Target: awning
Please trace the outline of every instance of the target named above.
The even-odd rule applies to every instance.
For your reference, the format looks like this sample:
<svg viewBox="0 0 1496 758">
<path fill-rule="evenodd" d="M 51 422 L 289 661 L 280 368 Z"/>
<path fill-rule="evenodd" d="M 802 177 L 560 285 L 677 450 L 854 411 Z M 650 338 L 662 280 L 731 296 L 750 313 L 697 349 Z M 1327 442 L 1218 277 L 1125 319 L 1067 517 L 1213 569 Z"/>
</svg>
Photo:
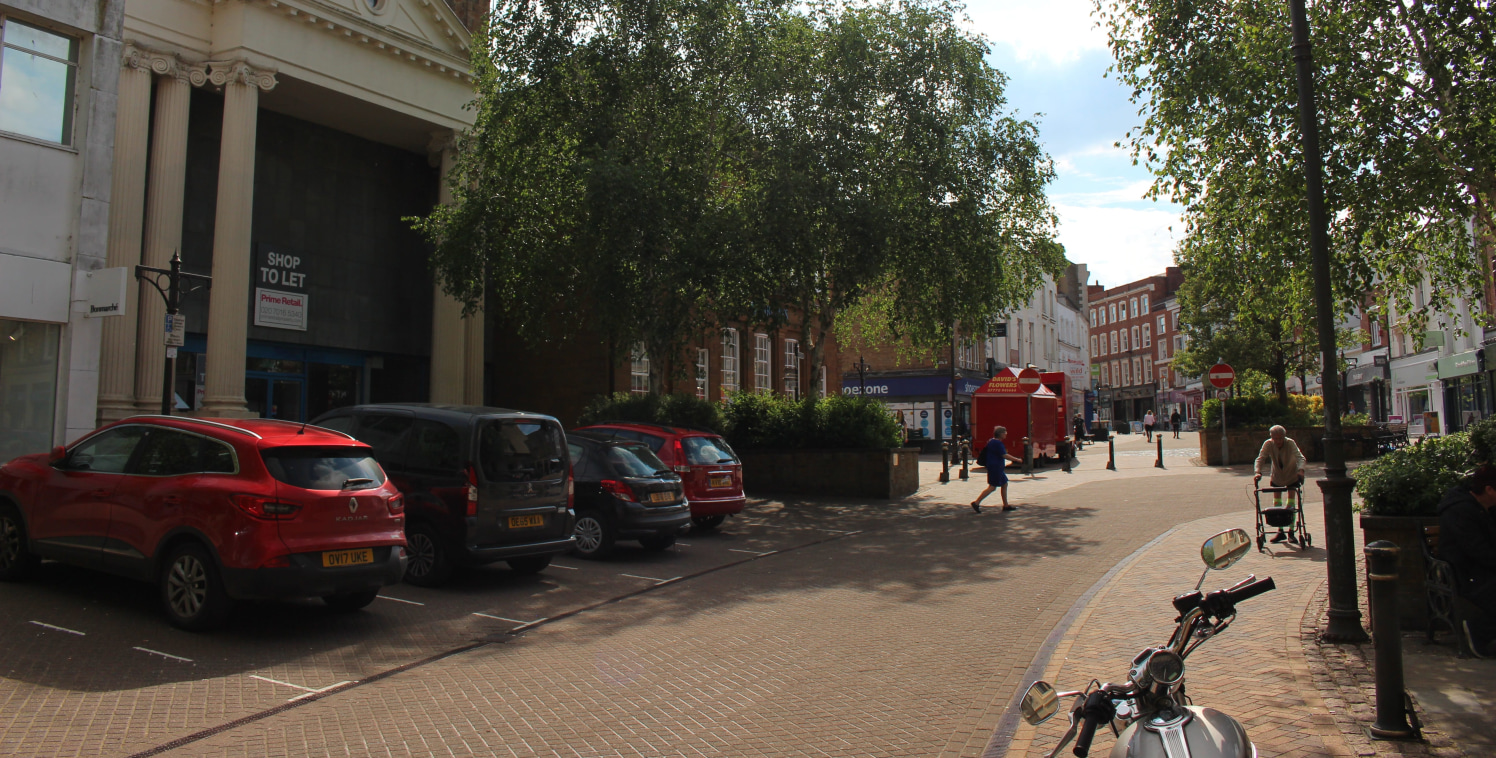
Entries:
<svg viewBox="0 0 1496 758">
<path fill-rule="evenodd" d="M 1437 363 L 1438 375 L 1439 379 L 1447 379 L 1477 373 L 1480 368 L 1476 349 L 1464 353 L 1439 359 Z"/>
<path fill-rule="evenodd" d="M 1380 380 L 1387 380 L 1387 371 L 1385 365 L 1367 365 L 1350 369 L 1347 373 L 1346 386 L 1355 386 L 1367 384 Z"/>
<path fill-rule="evenodd" d="M 1393 388 L 1398 390 L 1424 386 L 1438 379 L 1437 366 L 1437 361 L 1432 358 L 1401 366 L 1393 366 L 1391 373 Z"/>
</svg>

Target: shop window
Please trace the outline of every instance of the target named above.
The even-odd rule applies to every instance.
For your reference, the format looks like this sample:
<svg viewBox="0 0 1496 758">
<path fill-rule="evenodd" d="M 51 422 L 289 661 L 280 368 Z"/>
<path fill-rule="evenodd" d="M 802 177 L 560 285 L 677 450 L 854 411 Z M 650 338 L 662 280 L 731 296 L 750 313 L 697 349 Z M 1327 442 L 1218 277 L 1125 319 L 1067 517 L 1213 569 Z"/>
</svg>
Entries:
<svg viewBox="0 0 1496 758">
<path fill-rule="evenodd" d="M 51 447 L 58 368 L 58 344 L 62 330 L 58 325 L 0 319 L 0 461 L 7 461 L 18 455 L 46 451 Z"/>
<path fill-rule="evenodd" d="M 723 330 L 722 339 L 722 390 L 724 394 L 732 391 L 736 391 L 739 387 L 739 335 L 736 329 L 729 328 Z"/>
<path fill-rule="evenodd" d="M 642 344 L 635 344 L 631 351 L 631 364 L 630 368 L 631 378 L 630 388 L 632 393 L 643 394 L 649 392 L 650 362 Z"/>
<path fill-rule="evenodd" d="M 697 349 L 696 372 L 696 394 L 699 399 L 708 399 L 709 361 L 709 350 L 704 348 Z"/>
<path fill-rule="evenodd" d="M 13 19 L 0 16 L 0 131 L 60 144 L 71 144 L 72 127 L 79 43 L 76 39 L 54 33 Z"/>
<path fill-rule="evenodd" d="M 785 340 L 784 371 L 784 394 L 797 400 L 800 396 L 800 384 L 799 380 L 800 354 L 797 340 Z"/>
<path fill-rule="evenodd" d="M 768 391 L 772 390 L 771 381 L 771 364 L 772 342 L 767 334 L 755 334 L 754 359 L 754 367 L 755 389 L 759 391 Z"/>
</svg>

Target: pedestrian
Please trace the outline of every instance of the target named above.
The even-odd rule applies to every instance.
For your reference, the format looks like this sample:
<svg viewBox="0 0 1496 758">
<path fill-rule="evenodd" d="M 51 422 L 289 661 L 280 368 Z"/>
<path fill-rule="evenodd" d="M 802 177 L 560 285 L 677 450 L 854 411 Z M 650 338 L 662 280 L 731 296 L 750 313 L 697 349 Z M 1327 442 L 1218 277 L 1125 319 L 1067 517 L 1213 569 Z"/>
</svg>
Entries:
<svg viewBox="0 0 1496 758">
<path fill-rule="evenodd" d="M 1287 489 L 1289 507 L 1295 507 L 1298 489 L 1304 481 L 1305 458 L 1295 441 L 1286 437 L 1286 429 L 1280 425 L 1275 425 L 1269 429 L 1270 436 L 1261 449 L 1255 465 L 1254 486 L 1259 483 L 1264 474 L 1269 475 L 1270 487 Z M 1297 545 L 1296 537 L 1281 528 L 1271 541 L 1275 543 L 1286 541 Z M 1284 491 L 1274 492 L 1274 507 L 1283 507 Z"/>
<path fill-rule="evenodd" d="M 1146 441 L 1150 443 L 1152 442 L 1152 432 L 1156 420 L 1153 412 L 1150 408 L 1145 414 L 1143 420 L 1143 424 L 1145 428 L 1146 437 Z"/>
<path fill-rule="evenodd" d="M 1492 639 L 1496 634 L 1496 570 L 1496 522 L 1492 515 L 1496 502 L 1496 467 L 1484 465 L 1477 467 L 1469 478 L 1446 492 L 1438 507 L 1440 525 L 1438 555 L 1454 567 L 1459 584 L 1455 589 L 1459 596 L 1470 601 L 1483 611 L 1483 617 L 1465 621 L 1464 629 L 1458 632 L 1466 635 L 1472 651 L 1479 657 L 1487 657 L 1493 654 Z"/>
<path fill-rule="evenodd" d="M 1173 434 L 1173 438 L 1179 439 L 1179 434 L 1181 429 L 1182 419 L 1181 415 L 1177 409 L 1171 413 L 1170 418 Z"/>
<path fill-rule="evenodd" d="M 981 513 L 981 502 L 995 490 L 1001 489 L 1002 512 L 1014 510 L 1014 506 L 1008 503 L 1008 480 L 1005 470 L 1007 461 L 1022 463 L 1021 459 L 1008 453 L 1003 441 L 1007 433 L 1006 427 L 998 426 L 993 429 L 992 439 L 985 445 L 978 461 L 987 469 L 988 485 L 970 505 L 975 513 Z"/>
<path fill-rule="evenodd" d="M 1086 434 L 1086 426 L 1082 412 L 1077 412 L 1073 420 L 1073 429 L 1075 441 L 1075 447 L 1078 452 L 1082 447 L 1082 441 Z"/>
</svg>

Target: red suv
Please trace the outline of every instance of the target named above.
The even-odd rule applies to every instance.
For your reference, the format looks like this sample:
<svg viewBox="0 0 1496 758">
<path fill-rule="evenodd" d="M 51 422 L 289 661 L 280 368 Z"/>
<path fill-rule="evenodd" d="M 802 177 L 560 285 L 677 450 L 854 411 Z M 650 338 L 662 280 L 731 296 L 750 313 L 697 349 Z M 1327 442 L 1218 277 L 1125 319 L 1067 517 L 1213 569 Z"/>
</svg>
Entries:
<svg viewBox="0 0 1496 758">
<path fill-rule="evenodd" d="M 0 467 L 0 579 L 21 579 L 44 557 L 157 583 L 163 607 L 173 625 L 192 630 L 209 629 L 225 621 L 234 599 L 320 597 L 335 610 L 352 611 L 370 604 L 382 586 L 400 581 L 406 564 L 402 498 L 364 444 L 344 434 L 306 425 L 268 419 L 214 420 L 142 415 L 102 427 L 69 447 L 17 458 Z"/>
<path fill-rule="evenodd" d="M 740 513 L 745 505 L 740 461 L 725 440 L 709 430 L 632 422 L 606 422 L 581 428 L 575 431 L 587 431 L 594 437 L 602 435 L 643 442 L 667 465 L 681 477 L 693 522 L 698 528 L 713 529 L 721 525 L 727 516 Z"/>
</svg>

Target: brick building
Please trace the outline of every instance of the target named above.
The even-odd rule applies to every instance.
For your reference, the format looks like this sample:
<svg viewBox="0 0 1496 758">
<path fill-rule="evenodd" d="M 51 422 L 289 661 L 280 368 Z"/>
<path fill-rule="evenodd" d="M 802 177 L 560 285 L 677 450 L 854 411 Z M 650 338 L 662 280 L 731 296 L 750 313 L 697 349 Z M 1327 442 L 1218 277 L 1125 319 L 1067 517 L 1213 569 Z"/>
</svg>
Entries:
<svg viewBox="0 0 1496 758">
<path fill-rule="evenodd" d="M 1092 375 L 1097 383 L 1096 412 L 1101 422 L 1140 422 L 1149 409 L 1160 415 L 1157 341 L 1163 339 L 1165 351 L 1171 351 L 1177 323 L 1167 310 L 1166 302 L 1184 281 L 1181 269 L 1170 266 L 1164 273 L 1110 288 L 1098 284 L 1089 286 L 1088 313 Z M 1171 372 L 1166 364 L 1162 370 Z"/>
</svg>

